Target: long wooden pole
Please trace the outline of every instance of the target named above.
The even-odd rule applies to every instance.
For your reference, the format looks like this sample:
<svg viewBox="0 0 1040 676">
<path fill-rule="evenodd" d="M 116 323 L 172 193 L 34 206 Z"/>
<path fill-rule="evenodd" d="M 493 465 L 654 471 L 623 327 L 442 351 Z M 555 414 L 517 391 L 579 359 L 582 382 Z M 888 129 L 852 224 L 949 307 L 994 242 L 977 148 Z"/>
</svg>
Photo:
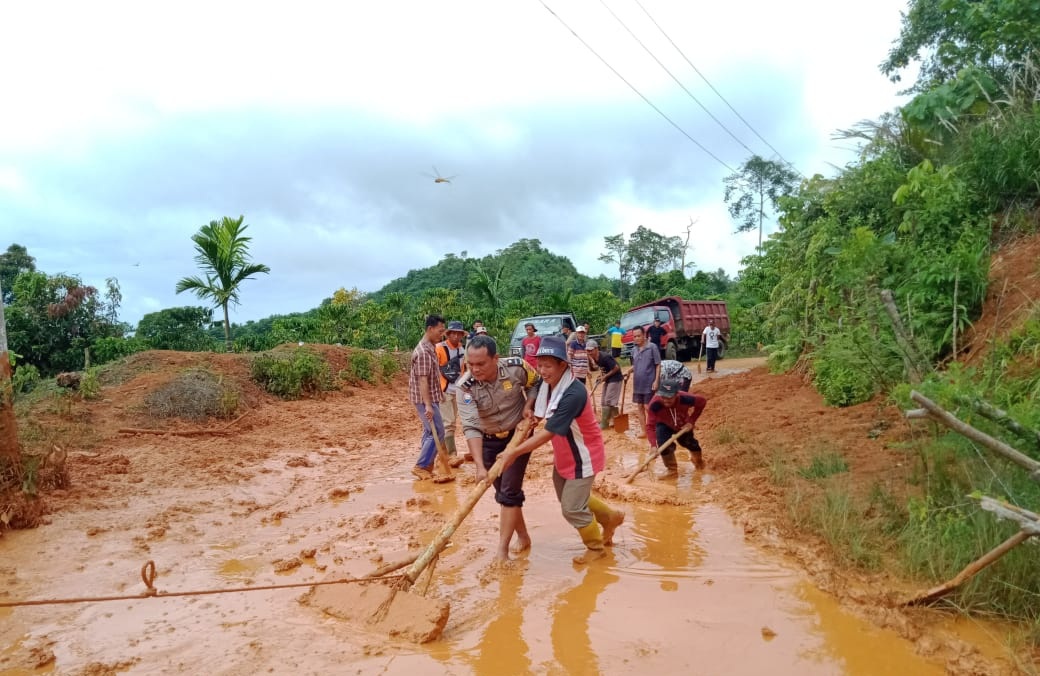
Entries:
<svg viewBox="0 0 1040 676">
<path fill-rule="evenodd" d="M 1031 537 L 1033 535 L 1024 531 L 1019 531 L 982 557 L 973 562 L 963 569 L 959 574 L 949 581 L 931 589 L 905 602 L 905 605 L 923 605 L 933 602 L 952 591 L 973 576 L 996 561 L 1012 549 Z"/>
<path fill-rule="evenodd" d="M 637 475 L 644 471 L 667 447 L 673 444 L 684 434 L 693 428 L 689 425 L 684 425 L 681 429 L 652 452 L 648 456 L 640 466 L 630 475 L 625 480 L 625 484 L 630 484 L 635 479 Z"/>
<path fill-rule="evenodd" d="M 444 548 L 461 523 L 469 514 L 485 492 L 500 475 L 503 470 L 502 453 L 499 458 L 490 469 L 485 479 L 479 482 L 458 508 L 449 521 L 442 528 L 424 551 L 404 573 L 406 587 L 411 587 L 425 569 Z M 527 438 L 532 423 L 525 419 L 516 427 L 513 437 L 507 446 L 505 450 L 510 450 Z"/>
<path fill-rule="evenodd" d="M 934 402 L 915 390 L 910 393 L 911 399 L 926 409 L 931 417 L 964 436 L 983 445 L 1012 462 L 1027 470 L 1034 481 L 1040 482 L 1040 462 L 1029 457 L 1005 443 L 961 421 Z"/>
</svg>

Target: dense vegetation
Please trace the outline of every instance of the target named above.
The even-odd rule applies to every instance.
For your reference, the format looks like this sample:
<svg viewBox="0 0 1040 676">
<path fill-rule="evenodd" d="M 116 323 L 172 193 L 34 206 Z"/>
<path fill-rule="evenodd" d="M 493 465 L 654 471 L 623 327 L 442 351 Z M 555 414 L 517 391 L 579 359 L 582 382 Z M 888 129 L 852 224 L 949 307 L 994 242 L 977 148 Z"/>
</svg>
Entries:
<svg viewBox="0 0 1040 676">
<path fill-rule="evenodd" d="M 727 299 L 737 344 L 766 343 L 774 370 L 802 369 L 830 405 L 854 405 L 886 392 L 908 408 L 907 381 L 962 414 L 981 398 L 1010 413 L 1026 429 L 1040 429 L 1040 315 L 1036 308 L 1017 333 L 994 342 L 984 365 L 973 370 L 957 367 L 965 331 L 981 312 L 994 247 L 1036 231 L 1040 195 L 1040 81 L 1033 49 L 1040 44 L 1040 11 L 1034 1 L 911 0 L 901 34 L 881 70 L 894 78 L 912 61 L 923 62 L 912 100 L 898 111 L 839 133 L 860 143 L 860 156 L 832 177 L 812 176 L 795 185 L 792 173 L 777 163 L 752 157 L 727 183 L 726 199 L 741 229 L 757 228 L 774 203 L 779 226 L 733 281 L 723 271 L 687 273 L 685 243 L 641 227 L 630 236 L 606 236 L 602 258 L 617 265 L 618 276 L 590 278 L 531 238 L 479 258 L 449 254 L 432 267 L 412 271 L 371 294 L 341 288 L 315 309 L 233 326 L 214 324 L 209 307 L 170 308 L 143 317 L 133 338 L 117 318 L 119 287 L 112 279 L 104 295 L 69 275 L 49 276 L 37 270 L 26 249 L 13 244 L 0 259 L 10 342 L 21 374 L 82 368 L 88 346 L 96 363 L 146 348 L 217 350 L 228 336 L 235 351 L 265 351 L 283 342 L 339 343 L 362 348 L 408 349 L 420 338 L 423 316 L 431 311 L 469 324 L 480 318 L 497 338 L 506 338 L 519 317 L 540 312 L 570 311 L 600 332 L 630 306 L 663 295 Z M 859 523 L 854 535 L 862 540 L 876 527 L 875 549 L 895 548 L 911 573 L 945 578 L 1014 531 L 963 498 L 978 490 L 1037 510 L 1040 488 L 1019 470 L 985 458 L 967 440 L 939 433 L 917 443 L 916 493 L 909 505 L 893 504 L 879 496 L 862 510 L 884 505 L 885 519 L 866 522 L 854 508 L 843 523 Z M 959 601 L 1039 621 L 1040 579 L 1027 553 L 1017 552 L 966 587 Z M 900 337 L 881 297 L 888 290 L 907 335 Z M 211 289 L 210 299 L 231 299 L 230 290 L 200 279 L 197 287 Z M 1040 458 L 1035 439 L 1009 438 L 1021 451 Z M 823 462 L 801 475 L 806 482 L 833 465 Z M 848 496 L 827 493 L 828 504 L 849 506 Z M 875 566 L 878 557 L 851 555 L 853 563 Z M 981 419 L 978 424 L 997 436 L 1007 431 Z"/>
</svg>

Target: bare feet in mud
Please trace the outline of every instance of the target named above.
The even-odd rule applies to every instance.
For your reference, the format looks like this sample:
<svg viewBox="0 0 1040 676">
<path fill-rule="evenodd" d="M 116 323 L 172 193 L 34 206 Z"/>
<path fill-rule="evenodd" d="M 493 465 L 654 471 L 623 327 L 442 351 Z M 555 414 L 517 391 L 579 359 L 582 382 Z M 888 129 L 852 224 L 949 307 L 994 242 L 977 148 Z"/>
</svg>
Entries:
<svg viewBox="0 0 1040 676">
<path fill-rule="evenodd" d="M 513 554 L 519 554 L 530 550 L 532 543 L 530 537 L 518 537 L 517 540 L 509 547 L 509 552 Z"/>
<path fill-rule="evenodd" d="M 620 510 L 614 510 L 611 515 L 610 519 L 606 524 L 602 524 L 602 535 L 604 546 L 613 546 L 613 537 L 616 530 L 625 521 L 625 513 Z"/>
</svg>

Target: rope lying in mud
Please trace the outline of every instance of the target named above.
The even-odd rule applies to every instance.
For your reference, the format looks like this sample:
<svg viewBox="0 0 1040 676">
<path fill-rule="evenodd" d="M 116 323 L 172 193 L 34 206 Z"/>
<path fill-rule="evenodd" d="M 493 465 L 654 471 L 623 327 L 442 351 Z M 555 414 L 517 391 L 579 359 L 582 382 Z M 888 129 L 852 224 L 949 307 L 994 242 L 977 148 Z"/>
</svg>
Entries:
<svg viewBox="0 0 1040 676">
<path fill-rule="evenodd" d="M 245 587 L 175 592 L 158 591 L 154 586 L 156 571 L 154 562 L 150 560 L 141 567 L 141 578 L 146 587 L 145 591 L 137 594 L 96 597 L 87 597 L 7 602 L 0 602 L 0 608 L 11 607 L 83 603 L 141 599 L 146 598 L 161 598 L 217 594 L 321 586 L 326 585 L 365 582 L 376 580 L 390 580 L 406 578 L 406 575 L 390 575 L 359 578 L 346 578 L 333 580 Z"/>
</svg>

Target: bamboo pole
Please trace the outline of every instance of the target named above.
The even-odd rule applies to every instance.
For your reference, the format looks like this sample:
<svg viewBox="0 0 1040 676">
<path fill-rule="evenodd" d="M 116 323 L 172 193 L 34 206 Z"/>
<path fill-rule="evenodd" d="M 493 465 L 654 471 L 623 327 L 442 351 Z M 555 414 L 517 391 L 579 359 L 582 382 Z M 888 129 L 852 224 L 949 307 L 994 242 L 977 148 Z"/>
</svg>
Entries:
<svg viewBox="0 0 1040 676">
<path fill-rule="evenodd" d="M 904 358 L 911 384 L 916 384 L 922 381 L 922 367 L 923 361 L 918 354 L 914 345 L 913 340 L 909 335 L 901 319 L 891 291 L 883 288 L 880 292 L 883 306 L 891 321 L 896 339 L 904 354 Z"/>
<path fill-rule="evenodd" d="M 692 430 L 692 425 L 685 425 L 671 437 L 652 452 L 648 456 L 640 466 L 630 475 L 625 480 L 625 484 L 631 484 L 638 474 L 642 472 L 669 446 L 675 443 L 685 433 Z"/>
<path fill-rule="evenodd" d="M 1034 481 L 1040 482 L 1040 463 L 1020 452 L 1004 442 L 990 436 L 963 422 L 917 391 L 911 391 L 910 398 L 928 411 L 931 417 L 964 436 L 983 445 L 1008 460 L 1027 470 Z"/>
<path fill-rule="evenodd" d="M 917 596 L 905 602 L 904 605 L 923 605 L 931 603 L 952 591 L 979 572 L 998 560 L 1009 551 L 1031 537 L 1033 535 L 1024 531 L 1019 531 L 992 550 L 967 566 L 952 579 Z"/>
</svg>

